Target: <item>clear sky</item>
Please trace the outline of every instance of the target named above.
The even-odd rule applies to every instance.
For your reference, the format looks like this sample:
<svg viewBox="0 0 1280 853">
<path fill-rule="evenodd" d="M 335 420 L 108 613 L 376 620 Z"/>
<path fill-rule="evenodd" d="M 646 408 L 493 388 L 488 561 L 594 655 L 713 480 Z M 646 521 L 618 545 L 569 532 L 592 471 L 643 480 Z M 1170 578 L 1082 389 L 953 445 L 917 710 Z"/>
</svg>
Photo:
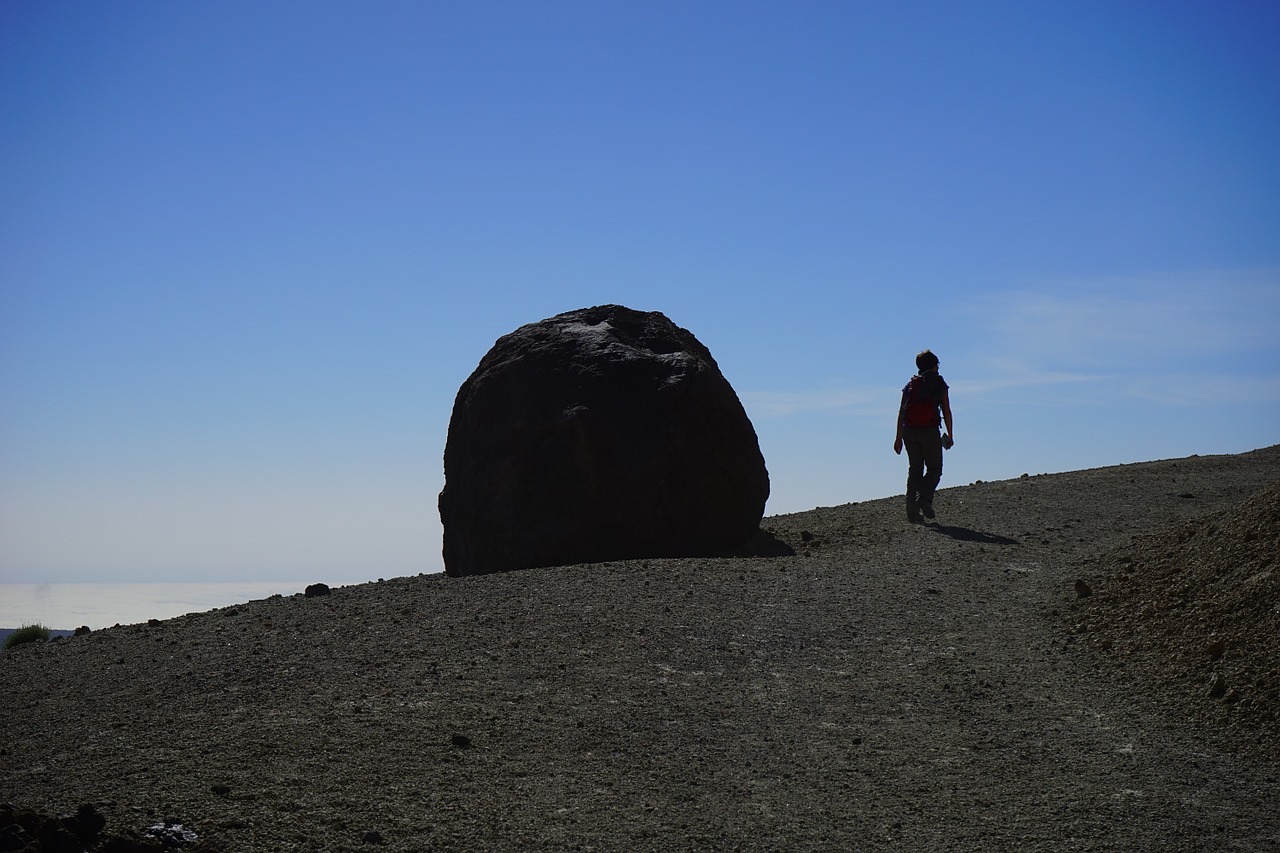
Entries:
<svg viewBox="0 0 1280 853">
<path fill-rule="evenodd" d="M 709 346 L 754 421 L 772 478 L 768 515 L 888 496 L 902 488 L 906 461 L 891 452 L 896 401 L 920 348 L 935 349 L 951 387 L 957 428 L 943 486 L 1193 454 L 1235 453 L 1280 442 L 1280 4 L 1255 2 L 912 2 L 391 2 L 127 2 L 8 0 L 0 11 L 0 582 L 319 580 L 337 584 L 439 569 L 442 453 L 455 392 L 496 338 L 523 324 L 571 309 L 611 302 L 665 313 Z"/>
</svg>

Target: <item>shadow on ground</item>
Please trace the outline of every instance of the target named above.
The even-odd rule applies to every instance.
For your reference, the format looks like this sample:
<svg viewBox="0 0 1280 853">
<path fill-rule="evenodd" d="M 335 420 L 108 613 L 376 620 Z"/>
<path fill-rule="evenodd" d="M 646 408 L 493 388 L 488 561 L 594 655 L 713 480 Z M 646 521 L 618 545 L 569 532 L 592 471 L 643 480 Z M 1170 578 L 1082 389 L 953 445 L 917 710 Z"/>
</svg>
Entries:
<svg viewBox="0 0 1280 853">
<path fill-rule="evenodd" d="M 768 531 L 759 528 L 752 537 L 737 547 L 721 553 L 716 556 L 737 558 L 754 557 L 788 557 L 797 555 L 795 549 Z"/>
<path fill-rule="evenodd" d="M 998 545 L 1016 545 L 1020 544 L 1018 540 L 990 533 L 975 531 L 969 528 L 936 524 L 925 525 L 931 530 L 957 540 Z"/>
</svg>

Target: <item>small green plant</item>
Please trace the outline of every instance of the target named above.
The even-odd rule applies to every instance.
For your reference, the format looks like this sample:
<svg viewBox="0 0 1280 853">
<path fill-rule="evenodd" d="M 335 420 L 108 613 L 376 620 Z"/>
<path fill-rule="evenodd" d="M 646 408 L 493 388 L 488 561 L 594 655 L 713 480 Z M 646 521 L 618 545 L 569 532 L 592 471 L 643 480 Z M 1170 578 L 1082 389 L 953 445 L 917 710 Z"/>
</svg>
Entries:
<svg viewBox="0 0 1280 853">
<path fill-rule="evenodd" d="M 39 624 L 31 624 L 19 628 L 8 635 L 4 641 L 4 649 L 8 650 L 22 644 L 34 642 L 45 642 L 49 640 L 51 630 L 47 627 Z"/>
</svg>

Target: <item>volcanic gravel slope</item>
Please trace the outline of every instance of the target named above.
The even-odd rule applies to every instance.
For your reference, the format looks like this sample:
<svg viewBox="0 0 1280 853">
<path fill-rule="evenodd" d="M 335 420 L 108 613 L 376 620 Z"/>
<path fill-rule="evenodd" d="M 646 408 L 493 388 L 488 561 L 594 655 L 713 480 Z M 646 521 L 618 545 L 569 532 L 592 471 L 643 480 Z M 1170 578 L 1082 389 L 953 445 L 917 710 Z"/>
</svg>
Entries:
<svg viewBox="0 0 1280 853">
<path fill-rule="evenodd" d="M 231 851 L 569 849 L 626 850 L 1274 850 L 1280 847 L 1280 774 L 1274 717 L 1240 713 L 1269 693 L 1247 692 L 1231 666 L 1251 648 L 1249 685 L 1275 670 L 1276 644 L 1241 641 L 1224 613 L 1204 608 L 1193 622 L 1226 638 L 1224 652 L 1184 679 L 1153 638 L 1148 655 L 1116 625 L 1150 612 L 1115 590 L 1143 582 L 1149 534 L 1184 535 L 1207 548 L 1229 531 L 1257 505 L 1241 501 L 1280 480 L 1280 446 L 1241 455 L 1192 458 L 978 484 L 941 491 L 936 524 L 909 526 L 897 498 L 767 518 L 764 526 L 799 552 L 795 557 L 632 561 L 453 579 L 436 574 L 335 589 L 330 596 L 274 598 L 148 625 L 126 626 L 0 655 L 0 799 L 55 815 L 92 802 L 121 833 L 168 820 L 198 833 L 203 849 Z M 1276 596 L 1259 571 L 1203 586 L 1211 597 L 1241 596 L 1242 585 Z M 1214 697 L 1206 680 L 1221 671 L 1227 687 Z M 1079 599 L 1077 580 L 1095 591 Z"/>
<path fill-rule="evenodd" d="M 1235 724 L 1254 729 L 1262 748 L 1280 755 L 1280 562 L 1280 485 L 1279 481 L 1233 509 L 1198 518 L 1157 535 L 1145 536 L 1098 561 L 1094 575 L 1084 581 L 1075 630 L 1149 682 L 1173 686 L 1175 696 L 1209 724 Z"/>
</svg>

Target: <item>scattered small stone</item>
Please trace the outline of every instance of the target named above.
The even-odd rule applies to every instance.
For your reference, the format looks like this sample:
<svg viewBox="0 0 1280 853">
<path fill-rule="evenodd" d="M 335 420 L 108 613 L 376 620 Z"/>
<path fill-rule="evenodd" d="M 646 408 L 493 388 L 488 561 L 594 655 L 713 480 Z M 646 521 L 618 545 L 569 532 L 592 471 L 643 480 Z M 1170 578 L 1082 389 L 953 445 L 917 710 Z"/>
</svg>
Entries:
<svg viewBox="0 0 1280 853">
<path fill-rule="evenodd" d="M 451 740 L 453 745 L 459 748 L 466 749 L 471 747 L 472 743 L 470 738 L 461 734 L 453 734 Z"/>
<path fill-rule="evenodd" d="M 363 843 L 373 845 L 381 845 L 385 844 L 385 839 L 378 831 L 369 831 L 364 834 L 362 838 Z"/>
<path fill-rule="evenodd" d="M 1227 688 L 1224 676 L 1220 672 L 1213 675 L 1208 693 L 1211 698 L 1220 699 L 1226 694 Z"/>
<path fill-rule="evenodd" d="M 150 618 L 147 623 L 148 627 L 158 627 L 162 624 L 161 620 L 154 618 Z"/>
<path fill-rule="evenodd" d="M 315 583 L 309 585 L 305 588 L 304 595 L 306 598 L 310 598 L 329 595 L 331 591 L 330 587 L 324 583 Z"/>
<path fill-rule="evenodd" d="M 147 828 L 145 834 L 160 841 L 164 847 L 181 847 L 188 844 L 193 844 L 199 840 L 197 833 L 176 822 L 171 820 L 160 824 L 153 825 Z"/>
<path fill-rule="evenodd" d="M 814 539 L 814 535 L 810 532 L 806 530 L 800 532 L 800 538 L 806 543 L 810 542 Z"/>
<path fill-rule="evenodd" d="M 1082 579 L 1076 579 L 1074 586 L 1078 598 L 1082 599 L 1092 595 L 1092 588 Z"/>
<path fill-rule="evenodd" d="M 1216 638 L 1209 643 L 1207 651 L 1211 659 L 1216 661 L 1224 656 L 1226 649 L 1226 644 L 1224 639 L 1220 638 Z"/>
<path fill-rule="evenodd" d="M 226 797 L 230 795 L 232 789 L 228 785 L 219 783 L 213 785 L 211 789 L 214 794 L 221 797 Z"/>
<path fill-rule="evenodd" d="M 82 626 L 77 628 L 74 632 L 74 636 L 78 637 L 87 635 L 91 633 L 91 628 L 87 626 Z"/>
</svg>

